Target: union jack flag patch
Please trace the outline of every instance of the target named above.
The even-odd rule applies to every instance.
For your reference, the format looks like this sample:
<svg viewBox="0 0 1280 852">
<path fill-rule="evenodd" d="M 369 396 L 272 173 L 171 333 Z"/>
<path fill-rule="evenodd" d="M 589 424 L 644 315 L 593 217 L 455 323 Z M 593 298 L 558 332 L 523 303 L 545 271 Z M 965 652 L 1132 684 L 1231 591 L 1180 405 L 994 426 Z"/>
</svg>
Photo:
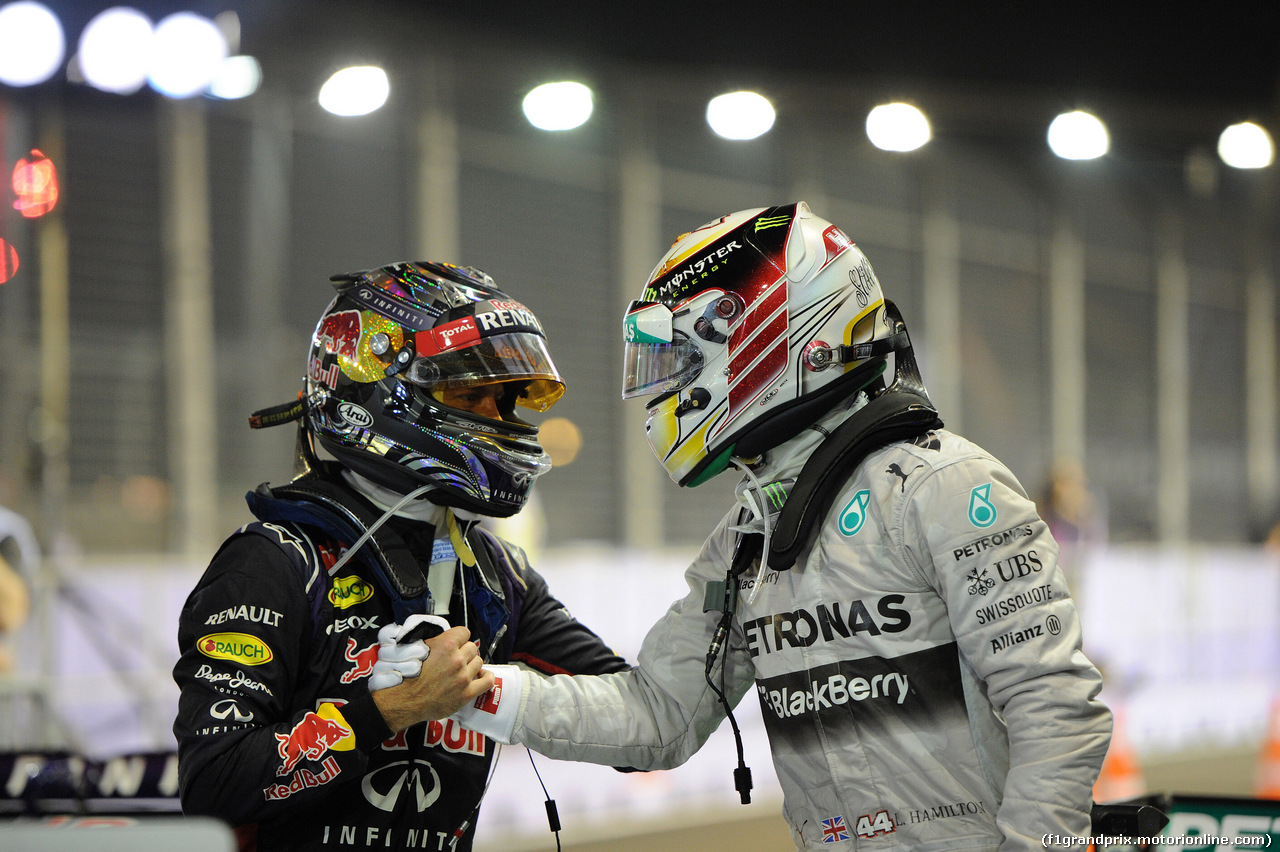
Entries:
<svg viewBox="0 0 1280 852">
<path fill-rule="evenodd" d="M 832 818 L 821 820 L 823 829 L 822 842 L 827 843 L 831 843 L 850 840 L 843 816 L 836 816 Z"/>
</svg>

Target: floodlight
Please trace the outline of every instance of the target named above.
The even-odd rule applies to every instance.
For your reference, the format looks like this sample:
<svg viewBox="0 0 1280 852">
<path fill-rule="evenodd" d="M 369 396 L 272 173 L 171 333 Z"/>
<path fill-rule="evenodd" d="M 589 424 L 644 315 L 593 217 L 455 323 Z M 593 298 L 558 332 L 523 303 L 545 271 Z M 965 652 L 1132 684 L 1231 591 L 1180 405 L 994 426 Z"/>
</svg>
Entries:
<svg viewBox="0 0 1280 852">
<path fill-rule="evenodd" d="M 1088 160 L 1097 158 L 1107 153 L 1109 146 L 1109 136 L 1106 127 L 1095 115 L 1082 111 L 1075 111 L 1058 115 L 1049 126 L 1047 137 L 1050 148 L 1060 158 L 1074 160 Z"/>
<path fill-rule="evenodd" d="M 79 42 L 78 61 L 85 80 L 91 86 L 106 91 L 121 94 L 130 94 L 141 88 L 147 79 L 152 46 L 153 28 L 149 19 L 136 9 L 124 7 L 112 7 L 96 15 L 85 28 Z"/>
<path fill-rule="evenodd" d="M 931 131 L 927 118 L 917 107 L 904 103 L 896 102 L 877 106 L 871 110 L 866 119 L 866 131 L 869 139 L 877 147 L 883 150 L 901 152 L 913 151 L 921 147 L 931 139 Z"/>
<path fill-rule="evenodd" d="M 1258 169 L 1268 167 L 1274 159 L 1274 144 L 1270 135 L 1263 127 L 1251 122 L 1242 122 L 1228 127 L 1221 133 L 1218 144 L 1218 155 L 1224 163 L 1237 169 Z"/>
<path fill-rule="evenodd" d="M 525 96 L 522 106 L 524 114 L 532 125 L 542 130 L 553 131 L 573 129 L 584 124 L 593 112 L 593 98 L 591 90 L 581 83 L 567 81 L 543 84 L 533 89 Z"/>
<path fill-rule="evenodd" d="M 335 115 L 349 117 L 366 115 L 380 108 L 389 97 L 389 81 L 384 69 L 374 66 L 353 66 L 341 70 L 332 75 L 319 91 L 319 104 L 327 111 Z"/>
<path fill-rule="evenodd" d="M 188 12 L 178 12 L 160 20 L 154 31 L 149 81 L 151 86 L 161 93 L 174 98 L 186 98 L 203 92 L 211 83 L 229 52 L 225 38 L 213 20 Z"/>
<path fill-rule="evenodd" d="M 718 95 L 707 104 L 706 120 L 716 134 L 729 140 L 748 140 L 757 138 L 770 130 L 774 123 L 776 115 L 772 104 L 760 94 L 748 90 Z"/>
<path fill-rule="evenodd" d="M 65 40 L 62 27 L 56 15 L 41 3 L 23 1 L 0 6 L 0 83 L 16 87 L 34 85 L 45 82 L 57 72 L 65 56 Z"/>
</svg>

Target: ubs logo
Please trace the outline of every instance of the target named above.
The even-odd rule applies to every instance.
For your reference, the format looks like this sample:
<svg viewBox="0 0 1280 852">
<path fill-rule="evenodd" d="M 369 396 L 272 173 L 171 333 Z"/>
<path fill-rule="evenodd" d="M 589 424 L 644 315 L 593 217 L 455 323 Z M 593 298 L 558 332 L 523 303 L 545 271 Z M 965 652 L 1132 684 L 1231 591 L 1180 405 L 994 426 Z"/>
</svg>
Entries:
<svg viewBox="0 0 1280 852">
<path fill-rule="evenodd" d="M 382 811 L 390 813 L 401 812 L 404 807 L 411 806 L 419 813 L 424 812 L 434 804 L 441 794 L 441 783 L 437 773 L 428 761 L 416 759 L 389 763 L 365 775 L 361 783 L 361 789 L 367 801 Z M 403 797 L 405 804 L 400 804 Z"/>
</svg>

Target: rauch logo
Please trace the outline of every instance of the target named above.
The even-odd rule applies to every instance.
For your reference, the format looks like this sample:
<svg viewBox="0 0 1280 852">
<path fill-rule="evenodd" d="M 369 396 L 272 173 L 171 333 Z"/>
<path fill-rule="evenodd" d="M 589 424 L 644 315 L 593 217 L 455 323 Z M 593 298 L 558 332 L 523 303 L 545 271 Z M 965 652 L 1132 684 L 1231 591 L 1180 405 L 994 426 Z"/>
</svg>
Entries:
<svg viewBox="0 0 1280 852">
<path fill-rule="evenodd" d="M 273 657 L 273 653 L 269 646 L 258 638 L 250 635 L 236 632 L 229 632 L 205 635 L 197 641 L 196 646 L 200 653 L 210 658 L 234 661 L 250 666 L 260 665 L 270 661 Z"/>
<path fill-rule="evenodd" d="M 339 609 L 345 609 L 363 602 L 373 597 L 374 591 L 371 585 L 358 576 L 351 576 L 335 580 L 333 588 L 328 592 L 328 600 Z"/>
</svg>

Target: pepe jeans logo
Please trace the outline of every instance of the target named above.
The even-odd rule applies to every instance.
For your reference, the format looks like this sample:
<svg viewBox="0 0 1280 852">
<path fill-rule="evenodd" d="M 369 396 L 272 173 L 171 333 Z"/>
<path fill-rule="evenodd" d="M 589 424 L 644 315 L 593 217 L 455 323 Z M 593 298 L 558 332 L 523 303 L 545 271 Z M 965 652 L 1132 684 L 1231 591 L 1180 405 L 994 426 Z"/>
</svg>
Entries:
<svg viewBox="0 0 1280 852">
<path fill-rule="evenodd" d="M 870 495 L 869 490 L 864 489 L 857 492 L 843 510 L 839 519 L 839 529 L 846 536 L 851 537 L 857 534 L 864 524 Z"/>
<path fill-rule="evenodd" d="M 990 502 L 991 483 L 975 487 L 971 492 L 968 513 L 969 520 L 975 526 L 981 528 L 989 527 L 996 521 L 997 513 L 995 506 Z"/>
</svg>

